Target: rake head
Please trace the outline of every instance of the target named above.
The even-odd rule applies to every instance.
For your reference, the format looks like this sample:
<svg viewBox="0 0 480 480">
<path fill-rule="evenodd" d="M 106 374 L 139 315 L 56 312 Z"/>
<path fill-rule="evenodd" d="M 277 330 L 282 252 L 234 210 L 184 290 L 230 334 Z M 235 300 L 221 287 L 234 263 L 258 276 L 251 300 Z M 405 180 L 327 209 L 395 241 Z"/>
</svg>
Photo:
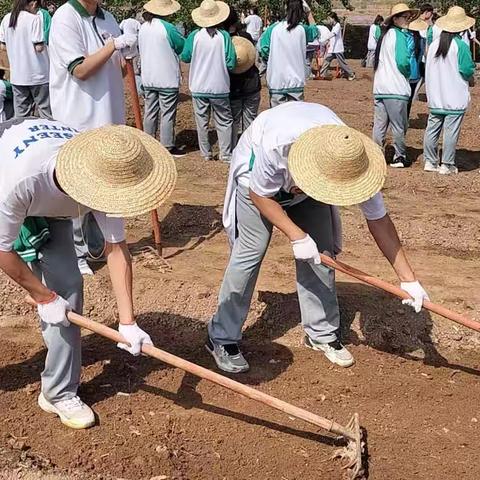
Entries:
<svg viewBox="0 0 480 480">
<path fill-rule="evenodd" d="M 346 472 L 346 477 L 350 480 L 361 479 L 365 478 L 365 471 L 363 458 L 365 451 L 365 442 L 362 438 L 362 433 L 359 421 L 359 417 L 356 412 L 345 427 L 348 431 L 350 435 L 339 437 L 347 441 L 347 445 L 341 448 L 336 450 L 332 456 L 334 458 L 340 458 L 346 462 L 342 467 Z"/>
</svg>

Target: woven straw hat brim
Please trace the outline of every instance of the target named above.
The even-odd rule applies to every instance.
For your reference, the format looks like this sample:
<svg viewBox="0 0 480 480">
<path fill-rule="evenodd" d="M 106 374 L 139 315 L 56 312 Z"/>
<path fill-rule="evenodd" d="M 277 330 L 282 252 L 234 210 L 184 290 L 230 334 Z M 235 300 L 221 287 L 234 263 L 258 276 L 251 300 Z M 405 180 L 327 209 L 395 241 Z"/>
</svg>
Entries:
<svg viewBox="0 0 480 480">
<path fill-rule="evenodd" d="M 423 21 L 423 20 L 419 18 L 409 24 L 407 29 L 411 31 L 415 31 L 419 32 L 424 31 L 428 29 L 428 25 L 427 22 Z"/>
<path fill-rule="evenodd" d="M 181 4 L 174 0 L 171 0 L 170 5 L 166 6 L 162 5 L 156 0 L 151 0 L 143 6 L 144 10 L 155 15 L 164 16 L 172 15 L 181 9 Z"/>
<path fill-rule="evenodd" d="M 419 17 L 420 13 L 421 12 L 417 9 L 413 9 L 409 8 L 406 4 L 397 4 L 392 8 L 392 12 L 389 16 L 385 18 L 384 23 L 385 24 L 390 24 L 392 21 L 394 16 L 404 13 L 410 13 L 412 17 L 410 21 L 413 21 Z"/>
<path fill-rule="evenodd" d="M 354 179 L 333 179 L 327 176 L 319 164 L 318 157 L 325 151 L 333 130 L 339 126 L 333 125 L 326 125 L 308 130 L 293 144 L 288 157 L 288 168 L 296 184 L 302 191 L 315 200 L 331 205 L 344 206 L 359 204 L 371 198 L 382 189 L 387 173 L 386 162 L 381 148 L 368 137 L 360 132 L 351 130 L 363 143 L 368 160 L 368 166 L 364 173 Z"/>
<path fill-rule="evenodd" d="M 469 29 L 475 25 L 476 21 L 475 19 L 471 17 L 465 16 L 464 20 L 460 22 L 454 21 L 447 15 L 439 18 L 436 22 L 437 27 L 444 31 L 451 33 L 459 33 Z"/>
<path fill-rule="evenodd" d="M 212 17 L 204 15 L 204 10 L 200 7 L 193 10 L 191 14 L 193 20 L 195 24 L 203 28 L 213 27 L 225 21 L 229 17 L 230 11 L 230 7 L 225 2 L 219 1 L 215 1 L 219 9 L 218 14 Z"/>
<path fill-rule="evenodd" d="M 99 134 L 107 134 L 97 129 L 82 133 L 67 142 L 61 149 L 58 156 L 55 169 L 58 182 L 63 190 L 77 202 L 90 208 L 107 214 L 113 217 L 131 217 L 144 214 L 155 209 L 165 202 L 173 191 L 176 183 L 177 175 L 176 167 L 173 158 L 167 150 L 151 136 L 139 130 L 127 126 L 120 127 L 103 127 L 104 129 L 113 128 L 123 128 L 136 135 L 152 159 L 152 169 L 144 179 L 130 186 L 122 186 L 96 176 L 94 168 L 95 160 L 92 156 L 92 147 L 98 140 Z"/>
<path fill-rule="evenodd" d="M 237 64 L 232 73 L 236 74 L 240 74 L 244 73 L 250 69 L 255 63 L 256 57 L 256 52 L 255 47 L 252 42 L 245 38 L 238 36 L 232 38 L 233 45 L 234 45 L 237 57 Z"/>
</svg>

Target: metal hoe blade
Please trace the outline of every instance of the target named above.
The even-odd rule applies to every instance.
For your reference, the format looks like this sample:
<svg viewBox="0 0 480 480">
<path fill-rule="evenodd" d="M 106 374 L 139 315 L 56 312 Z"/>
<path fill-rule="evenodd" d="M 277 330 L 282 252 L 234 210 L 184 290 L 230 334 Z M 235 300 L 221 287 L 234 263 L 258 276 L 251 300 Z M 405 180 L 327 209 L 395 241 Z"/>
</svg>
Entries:
<svg viewBox="0 0 480 480">
<path fill-rule="evenodd" d="M 362 434 L 359 421 L 359 416 L 356 412 L 345 427 L 349 432 L 348 437 L 339 437 L 347 440 L 347 444 L 346 446 L 336 450 L 332 456 L 332 458 L 340 458 L 347 461 L 342 467 L 346 472 L 346 476 L 349 480 L 360 479 L 364 478 L 365 472 L 363 460 L 363 456 L 365 448 L 365 443 L 362 438 Z"/>
</svg>

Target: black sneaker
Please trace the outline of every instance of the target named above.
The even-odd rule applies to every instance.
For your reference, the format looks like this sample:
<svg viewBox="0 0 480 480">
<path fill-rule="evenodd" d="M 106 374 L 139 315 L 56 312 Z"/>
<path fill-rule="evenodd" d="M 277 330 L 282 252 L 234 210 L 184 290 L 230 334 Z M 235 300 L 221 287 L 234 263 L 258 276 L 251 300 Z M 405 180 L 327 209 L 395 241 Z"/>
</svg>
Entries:
<svg viewBox="0 0 480 480">
<path fill-rule="evenodd" d="M 413 164 L 405 158 L 403 157 L 398 157 L 393 160 L 391 164 L 390 162 L 390 167 L 395 168 L 407 168 L 411 166 Z"/>
<path fill-rule="evenodd" d="M 205 348 L 213 357 L 219 369 L 229 373 L 241 373 L 249 370 L 249 365 L 243 356 L 237 344 L 235 343 L 224 345 L 215 344 L 209 337 L 205 346 Z"/>
<path fill-rule="evenodd" d="M 186 152 L 184 148 L 174 147 L 172 147 L 168 149 L 169 152 L 173 157 L 178 158 L 182 157 L 186 155 Z"/>
</svg>

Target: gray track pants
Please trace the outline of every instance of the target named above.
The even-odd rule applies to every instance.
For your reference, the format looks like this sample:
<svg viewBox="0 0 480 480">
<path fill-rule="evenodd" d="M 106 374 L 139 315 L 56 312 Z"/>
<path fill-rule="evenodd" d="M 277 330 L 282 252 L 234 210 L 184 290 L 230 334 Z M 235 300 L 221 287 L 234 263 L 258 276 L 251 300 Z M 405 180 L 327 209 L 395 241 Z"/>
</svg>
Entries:
<svg viewBox="0 0 480 480">
<path fill-rule="evenodd" d="M 52 119 L 49 96 L 49 84 L 41 84 L 43 85 L 25 86 L 12 85 L 14 104 L 15 118 L 22 118 L 34 115 L 33 108 L 37 106 L 39 118 Z"/>
<path fill-rule="evenodd" d="M 438 146 L 440 135 L 443 127 L 443 141 L 442 164 L 455 166 L 456 147 L 460 133 L 464 115 L 438 115 L 430 113 L 424 139 L 424 160 L 436 165 L 439 163 Z"/>
<path fill-rule="evenodd" d="M 235 241 L 219 294 L 218 309 L 208 325 L 209 336 L 217 344 L 235 343 L 241 340 L 241 330 L 247 316 L 262 261 L 269 244 L 273 226 L 264 218 L 253 204 L 245 187 L 240 187 L 237 191 L 236 206 L 238 235 Z M 314 265 L 306 262 L 296 261 L 297 287 L 303 326 L 307 335 L 314 340 L 323 343 L 328 343 L 335 340 L 340 323 L 339 309 L 336 294 L 334 270 L 324 265 Z M 331 255 L 333 251 L 333 234 L 331 212 L 331 207 L 309 198 L 302 202 L 286 209 L 288 216 L 315 240 L 320 252 Z"/>
<path fill-rule="evenodd" d="M 290 101 L 304 101 L 304 91 L 301 92 L 276 93 L 270 93 L 270 104 L 271 108 Z"/>
<path fill-rule="evenodd" d="M 72 224 L 70 220 L 48 219 L 51 238 L 42 248 L 40 254 L 41 258 L 31 264 L 32 271 L 47 287 L 66 299 L 77 313 L 81 314 L 83 307 L 83 280 L 78 269 L 72 234 Z M 48 351 L 45 362 L 45 368 L 41 375 L 42 381 L 42 391 L 46 399 L 50 401 L 55 401 L 68 399 L 76 395 L 80 380 L 81 364 L 81 342 L 80 329 L 72 324 L 68 327 L 51 325 L 41 322 L 42 335 Z"/>
<path fill-rule="evenodd" d="M 92 213 L 90 212 L 72 219 L 74 244 L 77 258 L 89 259 L 89 258 L 101 256 L 105 246 L 105 239 Z"/>
<path fill-rule="evenodd" d="M 261 97 L 260 91 L 251 95 L 236 99 L 231 99 L 230 101 L 233 119 L 232 136 L 232 149 L 237 145 L 239 135 L 246 130 L 257 116 Z"/>
<path fill-rule="evenodd" d="M 320 72 L 320 76 L 325 76 L 329 68 L 332 61 L 336 59 L 340 68 L 347 76 L 351 76 L 354 73 L 346 61 L 344 53 L 331 53 L 326 56 L 323 62 Z"/>
<path fill-rule="evenodd" d="M 194 97 L 193 102 L 200 152 L 202 156 L 207 159 L 211 159 L 213 155 L 211 145 L 209 139 L 209 128 L 210 114 L 212 114 L 217 133 L 221 160 L 230 161 L 232 152 L 232 134 L 233 120 L 229 98 L 220 98 Z"/>
<path fill-rule="evenodd" d="M 368 50 L 366 58 L 366 67 L 368 68 L 372 68 L 374 67 L 375 57 L 375 50 Z"/>
<path fill-rule="evenodd" d="M 388 128 L 391 127 L 393 139 L 393 146 L 395 151 L 394 160 L 401 157 L 406 159 L 407 152 L 406 150 L 405 137 L 408 127 L 408 118 L 407 114 L 408 100 L 390 99 L 375 99 L 374 106 L 374 117 L 373 140 L 383 148 L 385 144 L 385 140 Z"/>
<path fill-rule="evenodd" d="M 146 90 L 144 95 L 145 99 L 144 128 L 145 132 L 155 137 L 157 132 L 159 121 L 160 119 L 160 143 L 168 149 L 175 146 L 175 126 L 177 109 L 179 97 L 179 92 L 162 92 L 150 90 Z"/>
</svg>

